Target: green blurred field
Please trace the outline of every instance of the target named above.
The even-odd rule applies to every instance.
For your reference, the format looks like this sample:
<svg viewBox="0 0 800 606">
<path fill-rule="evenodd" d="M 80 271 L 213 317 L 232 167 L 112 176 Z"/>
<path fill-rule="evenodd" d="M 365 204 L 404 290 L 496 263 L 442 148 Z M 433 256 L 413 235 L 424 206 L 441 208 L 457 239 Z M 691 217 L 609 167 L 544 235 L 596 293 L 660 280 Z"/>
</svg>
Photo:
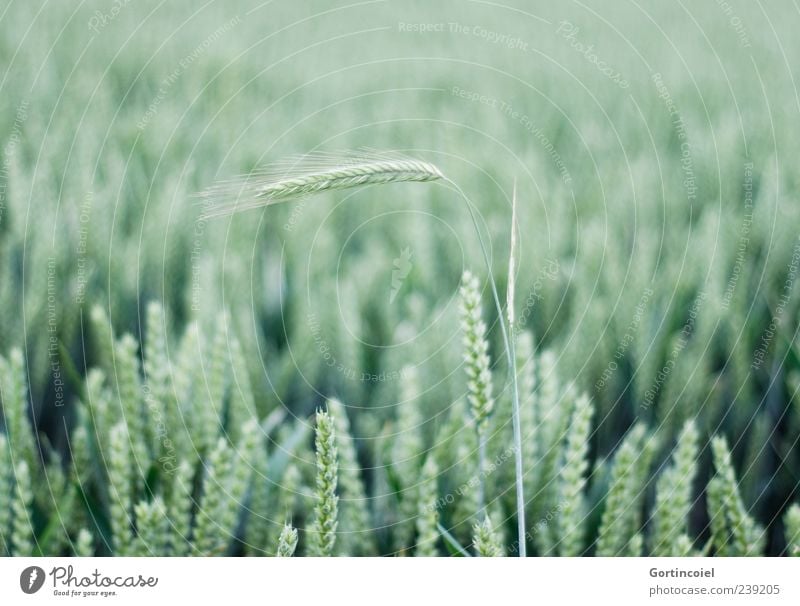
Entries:
<svg viewBox="0 0 800 606">
<path fill-rule="evenodd" d="M 0 309 L 0 354 L 19 346 L 25 354 L 33 424 L 59 452 L 65 452 L 87 369 L 107 364 L 88 318 L 93 305 L 104 307 L 117 336 L 127 332 L 146 340 L 145 307 L 151 300 L 163 303 L 170 345 L 196 322 L 202 343 L 211 344 L 222 312 L 242 345 L 259 417 L 285 409 L 283 424 L 305 426 L 313 410 L 333 395 L 346 402 L 365 485 L 377 511 L 394 488 L 381 473 L 380 440 L 390 440 L 402 397 L 404 365 L 417 365 L 424 423 L 419 429 L 427 450 L 465 392 L 458 318 L 458 284 L 465 268 L 487 277 L 468 215 L 456 195 L 444 185 L 404 184 L 322 195 L 306 201 L 199 223 L 198 190 L 294 154 L 365 147 L 400 151 L 437 163 L 475 202 L 491 242 L 495 279 L 505 292 L 512 186 L 516 183 L 520 206 L 517 314 L 539 352 L 553 351 L 560 381 L 590 395 L 596 407 L 590 452 L 599 470 L 632 424 L 643 420 L 660 442 L 651 474 L 658 474 L 684 421 L 695 417 L 704 445 L 712 434 L 727 437 L 746 509 L 767 529 L 767 552 L 784 551 L 782 513 L 799 496 L 800 354 L 797 272 L 800 261 L 798 38 L 800 15 L 792 2 L 614 3 L 366 2 L 88 2 L 79 4 L 6 0 L 0 6 Z M 702 447 L 691 528 L 701 540 L 708 533 L 702 488 L 711 473 L 711 452 Z M 498 401 L 505 400 L 505 370 L 489 294 L 484 290 Z M 590 478 L 590 506 L 599 520 L 605 475 Z M 287 456 L 308 468 L 310 442 Z"/>
</svg>

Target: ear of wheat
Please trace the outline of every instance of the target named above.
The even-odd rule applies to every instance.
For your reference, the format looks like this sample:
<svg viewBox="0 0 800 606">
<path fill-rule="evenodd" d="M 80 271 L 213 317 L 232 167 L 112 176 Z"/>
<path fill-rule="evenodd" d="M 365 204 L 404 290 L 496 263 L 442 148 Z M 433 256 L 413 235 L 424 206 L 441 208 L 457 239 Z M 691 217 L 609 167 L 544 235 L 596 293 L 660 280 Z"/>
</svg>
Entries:
<svg viewBox="0 0 800 606">
<path fill-rule="evenodd" d="M 476 523 L 473 527 L 473 545 L 478 555 L 482 557 L 501 557 L 503 554 L 503 549 L 498 538 L 496 533 L 488 516 L 482 522 Z"/>
<path fill-rule="evenodd" d="M 318 410 L 316 414 L 316 432 L 315 439 L 316 461 L 316 488 L 315 495 L 317 503 L 314 509 L 315 517 L 313 522 L 311 540 L 311 555 L 318 556 L 329 556 L 333 554 L 338 523 L 338 497 L 337 493 L 338 475 L 338 457 L 334 421 L 327 412 Z"/>
<path fill-rule="evenodd" d="M 200 219 L 209 218 L 262 207 L 310 195 L 328 190 L 342 190 L 360 186 L 398 182 L 422 182 L 442 179 L 443 175 L 435 165 L 396 153 L 362 151 L 357 153 L 335 154 L 310 154 L 278 164 L 272 167 L 217 184 L 199 195 L 208 203 Z"/>
<path fill-rule="evenodd" d="M 288 160 L 268 168 L 216 184 L 199 195 L 203 206 L 200 221 L 258 208 L 330 190 L 343 190 L 361 186 L 409 181 L 423 182 L 443 180 L 465 201 L 477 237 L 488 274 L 488 279 L 497 313 L 511 381 L 516 471 L 517 517 L 520 549 L 519 555 L 525 557 L 525 504 L 523 490 L 521 435 L 519 427 L 519 403 L 513 344 L 509 338 L 514 318 L 513 310 L 504 313 L 492 272 L 492 265 L 472 202 L 458 185 L 446 177 L 435 165 L 394 152 L 378 152 L 371 150 L 362 150 L 352 153 L 315 153 Z M 515 254 L 513 249 L 509 267 L 514 270 Z M 513 298 L 513 285 L 509 294 L 509 303 Z"/>
<path fill-rule="evenodd" d="M 280 534 L 278 546 L 276 554 L 277 557 L 290 557 L 294 554 L 298 541 L 298 532 L 289 524 L 285 524 Z"/>
</svg>

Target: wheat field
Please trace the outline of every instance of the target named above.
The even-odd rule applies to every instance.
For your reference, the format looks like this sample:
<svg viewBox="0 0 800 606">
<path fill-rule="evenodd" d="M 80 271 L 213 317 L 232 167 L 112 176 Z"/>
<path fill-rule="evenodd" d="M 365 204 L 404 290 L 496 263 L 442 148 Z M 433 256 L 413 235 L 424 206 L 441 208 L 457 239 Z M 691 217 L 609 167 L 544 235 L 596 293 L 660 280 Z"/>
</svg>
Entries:
<svg viewBox="0 0 800 606">
<path fill-rule="evenodd" d="M 800 234 L 798 12 L 795 2 L 659 2 L 489 3 L 475 0 L 331 2 L 98 0 L 76 3 L 6 1 L 0 5 L 0 528 L 0 554 L 12 556 L 677 556 L 800 555 Z"/>
</svg>

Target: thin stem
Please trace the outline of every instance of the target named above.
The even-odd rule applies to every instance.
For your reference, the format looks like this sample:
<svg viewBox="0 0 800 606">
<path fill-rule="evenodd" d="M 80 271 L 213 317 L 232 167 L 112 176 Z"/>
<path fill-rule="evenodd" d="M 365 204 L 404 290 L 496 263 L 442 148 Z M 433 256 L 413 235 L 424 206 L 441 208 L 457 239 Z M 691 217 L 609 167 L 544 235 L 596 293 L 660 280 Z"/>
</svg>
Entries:
<svg viewBox="0 0 800 606">
<path fill-rule="evenodd" d="M 512 326 L 512 337 L 510 343 L 509 361 L 512 377 L 512 426 L 514 435 L 515 453 L 515 463 L 516 491 L 518 514 L 519 554 L 521 558 L 526 556 L 525 532 L 525 504 L 523 486 L 523 477 L 522 444 L 516 364 L 515 339 Z"/>
<path fill-rule="evenodd" d="M 481 523 L 487 518 L 486 505 L 486 488 L 485 490 L 486 478 L 485 470 L 486 464 L 487 438 L 485 430 L 478 429 L 478 475 L 479 479 L 478 490 L 478 501 L 479 519 Z"/>
<path fill-rule="evenodd" d="M 515 459 L 516 466 L 515 475 L 517 508 L 519 551 L 519 557 L 526 557 L 525 532 L 525 505 L 523 484 L 522 444 L 521 435 L 518 390 L 513 340 L 509 339 L 508 331 L 506 327 L 504 314 L 492 272 L 491 264 L 486 246 L 483 240 L 477 218 L 471 202 L 461 188 L 449 178 L 444 179 L 455 189 L 465 201 L 478 239 L 487 270 L 494 302 L 497 310 L 499 323 L 511 377 L 512 399 L 512 421 L 514 437 Z"/>
<path fill-rule="evenodd" d="M 463 556 L 466 557 L 472 557 L 471 555 L 458 541 L 441 523 L 437 522 L 437 528 L 445 540 L 447 542 Z"/>
</svg>

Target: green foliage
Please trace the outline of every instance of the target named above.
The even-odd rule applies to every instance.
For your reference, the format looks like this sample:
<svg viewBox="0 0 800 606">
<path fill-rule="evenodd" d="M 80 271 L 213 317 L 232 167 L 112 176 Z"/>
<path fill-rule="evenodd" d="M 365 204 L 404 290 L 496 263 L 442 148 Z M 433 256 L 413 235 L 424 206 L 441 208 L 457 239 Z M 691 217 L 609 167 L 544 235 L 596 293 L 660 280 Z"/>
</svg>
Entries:
<svg viewBox="0 0 800 606">
<path fill-rule="evenodd" d="M 217 409 L 231 431 L 220 436 L 205 456 L 195 446 L 193 429 L 184 427 L 183 417 L 190 404 L 170 393 L 168 377 L 199 376 L 184 359 L 198 342 L 192 329 L 180 341 L 174 373 L 166 372 L 146 358 L 150 354 L 163 361 L 171 339 L 165 330 L 163 340 L 150 336 L 141 366 L 137 361 L 135 341 L 124 334 L 113 346 L 119 364 L 114 385 L 99 368 L 87 373 L 84 394 L 70 438 L 71 465 L 63 466 L 56 452 L 49 452 L 50 462 L 33 461 L 49 477 L 50 494 L 36 495 L 28 462 L 20 458 L 14 466 L 8 434 L 0 433 L 0 522 L 3 552 L 20 555 L 43 553 L 103 554 L 107 544 L 114 555 L 221 555 L 233 553 L 292 555 L 368 554 L 398 552 L 430 557 L 461 549 L 457 541 L 471 542 L 479 556 L 502 556 L 505 528 L 495 507 L 503 502 L 499 478 L 513 462 L 509 433 L 501 426 L 492 437 L 485 473 L 492 516 L 481 517 L 475 494 L 479 473 L 472 456 L 478 444 L 467 407 L 454 404 L 436 434 L 436 448 L 425 455 L 418 377 L 414 371 L 404 375 L 398 423 L 382 429 L 384 445 L 374 456 L 389 461 L 395 479 L 402 488 L 402 499 L 379 500 L 369 494 L 344 403 L 330 398 L 327 412 L 316 412 L 315 468 L 302 462 L 311 454 L 303 432 L 281 424 L 277 415 L 258 421 L 251 393 L 244 385 L 235 413 L 231 415 L 231 389 L 217 390 Z M 611 464 L 592 461 L 590 444 L 594 413 L 592 400 L 559 383 L 552 353 L 535 356 L 528 345 L 523 348 L 531 363 L 522 366 L 523 401 L 544 419 L 555 414 L 561 421 L 541 423 L 524 443 L 539 456 L 530 470 L 545 474 L 537 511 L 529 537 L 542 554 L 579 555 L 595 540 L 597 555 L 643 555 L 647 544 L 654 554 L 697 555 L 689 524 L 690 511 L 698 496 L 696 485 L 700 435 L 694 422 L 684 424 L 670 462 L 656 480 L 655 503 L 644 526 L 644 497 L 650 478 L 650 462 L 659 445 L 642 424 L 635 425 L 619 446 Z M 763 530 L 744 507 L 726 441 L 719 437 L 710 440 L 716 472 L 705 488 L 712 547 L 717 555 L 752 555 L 764 552 Z M 30 423 L 25 424 L 26 402 L 6 397 L 7 425 L 25 449 L 37 442 Z M 394 508 L 393 519 L 412 524 L 411 532 L 399 522 L 388 540 L 370 522 L 385 503 Z M 597 527 L 592 521 L 590 477 L 598 481 L 608 469 L 602 517 Z M 798 509 L 794 504 L 785 515 L 787 553 L 797 551 Z M 243 360 L 216 352 L 217 376 L 230 377 Z M 17 358 L 18 377 L 6 373 L 5 384 L 25 385 L 24 365 Z M 545 372 L 533 397 L 527 395 L 535 386 L 525 366 Z M 157 306 L 150 306 L 149 321 L 163 327 L 164 319 Z M 290 522 L 294 517 L 311 522 L 303 537 Z M 179 411 L 171 420 L 165 408 L 153 405 L 154 398 Z M 317 484 L 313 496 L 304 486 L 306 476 Z M 141 434 L 138 440 L 131 433 L 132 423 Z M 570 402 L 570 411 L 555 410 Z M 115 405 L 125 415 L 117 420 Z M 548 450 L 558 450 L 554 462 Z M 209 437 L 201 432 L 200 445 Z M 219 338 L 210 350 L 219 349 Z"/>
<path fill-rule="evenodd" d="M 328 11 L 312 30 L 330 43 L 310 46 L 283 25 L 304 22 L 329 6 L 320 0 L 277 3 L 267 17 L 246 0 L 231 0 L 185 21 L 191 2 L 131 1 L 87 38 L 87 24 L 107 3 L 91 0 L 78 4 L 4 3 L 0 139 L 0 555 L 274 554 L 287 524 L 297 529 L 297 555 L 316 551 L 314 408 L 335 397 L 347 413 L 332 412 L 338 452 L 338 526 L 325 530 L 335 553 L 444 555 L 458 551 L 437 525 L 470 546 L 475 523 L 489 520 L 509 555 L 518 553 L 507 367 L 501 356 L 497 313 L 469 277 L 459 313 L 459 284 L 465 268 L 483 268 L 480 247 L 451 185 L 463 188 L 477 213 L 499 287 L 507 284 L 511 179 L 518 179 L 517 347 L 529 550 L 542 554 L 735 555 L 797 553 L 800 408 L 800 352 L 796 293 L 800 181 L 793 167 L 800 151 L 792 110 L 769 112 L 762 87 L 724 75 L 757 63 L 772 107 L 796 108 L 796 94 L 769 39 L 777 36 L 787 57 L 800 56 L 796 19 L 770 19 L 756 2 L 735 8 L 750 37 L 745 48 L 716 3 L 694 3 L 691 15 L 652 2 L 652 22 L 623 2 L 603 6 L 610 28 L 589 28 L 581 5 L 542 7 L 541 18 L 570 21 L 627 79 L 625 93 L 553 29 L 536 36 L 536 50 L 560 61 L 523 61 L 521 51 L 472 37 L 380 35 L 380 51 L 396 59 L 390 72 L 371 62 L 352 64 L 364 40 L 339 34 L 352 25 L 352 11 Z M 260 166 L 308 149 L 356 149 L 363 146 L 417 151 L 415 164 L 364 162 L 303 173 L 301 183 L 265 174 Z M 292 203 L 209 220 L 213 208 L 192 195 L 238 173 L 252 176 L 233 185 L 265 189 L 255 207 L 288 197 Z M 527 41 L 525 15 L 483 3 L 467 3 L 463 19 Z M 360 13 L 365 31 L 409 20 L 404 3 L 379 3 Z M 449 3 L 419 3 L 419 20 L 440 24 L 453 20 Z M 515 66 L 514 76 L 474 66 L 485 58 Z M 264 76 L 264 57 L 284 57 Z M 630 49 L 647 47 L 648 67 Z M 710 42 L 719 60 L 701 61 Z M 699 22 L 705 36 L 683 35 Z M 347 99 L 320 107 L 320 98 Z M 794 6 L 777 1 L 776 14 Z"/>
</svg>

